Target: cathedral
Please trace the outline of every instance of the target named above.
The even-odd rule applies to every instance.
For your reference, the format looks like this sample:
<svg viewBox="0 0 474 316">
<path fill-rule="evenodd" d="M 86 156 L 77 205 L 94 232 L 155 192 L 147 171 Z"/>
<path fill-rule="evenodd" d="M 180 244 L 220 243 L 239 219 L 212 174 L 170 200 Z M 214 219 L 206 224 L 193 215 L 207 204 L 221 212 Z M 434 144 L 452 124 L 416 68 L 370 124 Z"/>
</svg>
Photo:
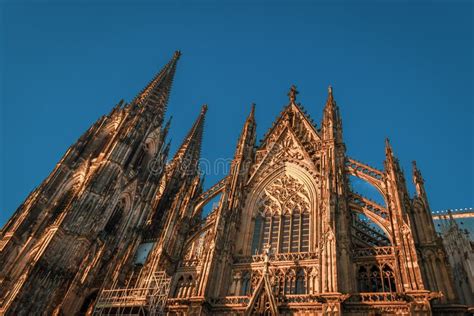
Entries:
<svg viewBox="0 0 474 316">
<path fill-rule="evenodd" d="M 412 175 L 416 193 L 410 197 L 405 177 L 390 143 L 386 140 L 384 168 L 380 170 L 346 155 L 340 111 L 330 87 L 318 126 L 297 101 L 297 87 L 291 87 L 287 104 L 260 143 L 256 142 L 255 105 L 251 106 L 235 146 L 235 151 L 228 174 L 205 191 L 199 163 L 207 105 L 202 106 L 194 123 L 176 152 L 169 156 L 168 136 L 170 122 L 164 119 L 180 52 L 176 52 L 172 58 L 142 91 L 130 102 L 121 101 L 106 115 L 98 119 L 65 153 L 49 176 L 26 198 L 0 232 L 0 315 L 422 315 L 467 315 L 472 311 L 473 291 L 455 286 L 453 270 L 441 238 L 435 230 L 421 172 L 414 161 Z M 374 187 L 385 203 L 377 203 L 352 190 L 349 177 L 359 178 Z M 217 202 L 208 214 L 203 208 L 217 198 Z"/>
</svg>

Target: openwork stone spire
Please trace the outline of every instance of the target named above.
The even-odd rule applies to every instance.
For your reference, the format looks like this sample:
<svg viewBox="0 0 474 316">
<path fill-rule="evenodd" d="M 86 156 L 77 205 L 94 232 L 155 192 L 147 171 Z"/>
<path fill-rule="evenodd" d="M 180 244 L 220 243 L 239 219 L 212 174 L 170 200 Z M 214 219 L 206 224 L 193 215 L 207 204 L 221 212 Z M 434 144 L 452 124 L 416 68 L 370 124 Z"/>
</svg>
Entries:
<svg viewBox="0 0 474 316">
<path fill-rule="evenodd" d="M 152 80 L 135 98 L 131 104 L 141 107 L 146 107 L 157 112 L 158 120 L 162 122 L 169 97 L 174 76 L 176 69 L 177 63 L 181 55 L 180 51 L 176 51 L 172 58 Z"/>
</svg>

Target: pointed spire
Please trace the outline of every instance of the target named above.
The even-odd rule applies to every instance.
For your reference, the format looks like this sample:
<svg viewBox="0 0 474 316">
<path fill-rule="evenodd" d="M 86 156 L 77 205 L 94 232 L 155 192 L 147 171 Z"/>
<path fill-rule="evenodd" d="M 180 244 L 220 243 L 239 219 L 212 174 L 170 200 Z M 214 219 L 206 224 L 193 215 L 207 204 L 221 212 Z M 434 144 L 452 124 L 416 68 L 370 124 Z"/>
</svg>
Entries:
<svg viewBox="0 0 474 316">
<path fill-rule="evenodd" d="M 386 158 L 388 159 L 390 156 L 390 159 L 393 158 L 393 152 L 390 142 L 389 138 L 386 138 L 385 141 L 385 148 Z"/>
<path fill-rule="evenodd" d="M 300 93 L 297 90 L 295 85 L 292 85 L 290 88 L 290 90 L 288 94 L 289 98 L 291 104 L 294 104 L 296 100 L 296 95 Z"/>
<path fill-rule="evenodd" d="M 251 110 L 246 120 L 242 129 L 242 131 L 237 144 L 237 147 L 234 159 L 239 156 L 243 154 L 244 151 L 246 146 L 251 142 L 253 148 L 253 146 L 255 142 L 255 130 L 256 126 L 255 121 L 255 103 L 252 103 L 251 108 Z"/>
<path fill-rule="evenodd" d="M 418 168 L 416 162 L 417 161 L 412 161 L 412 165 L 413 177 L 415 184 L 418 183 L 424 184 L 424 180 L 422 176 L 421 172 Z"/>
<path fill-rule="evenodd" d="M 426 198 L 426 195 L 424 185 L 424 180 L 422 177 L 420 170 L 417 168 L 416 161 L 412 161 L 413 182 L 415 186 L 416 194 L 416 195 L 423 198 Z"/>
<path fill-rule="evenodd" d="M 176 51 L 172 58 L 152 80 L 135 98 L 131 104 L 133 104 L 142 107 L 148 107 L 157 112 L 159 123 L 162 123 L 173 81 L 177 63 L 181 55 L 180 51 Z"/>
<path fill-rule="evenodd" d="M 184 140 L 180 147 L 173 158 L 172 165 L 181 164 L 181 170 L 187 174 L 193 173 L 197 172 L 198 164 L 200 156 L 202 139 L 204 127 L 205 117 L 207 110 L 207 105 L 203 105 L 200 113 L 198 117 L 190 130 Z"/>
<path fill-rule="evenodd" d="M 253 121 L 254 117 L 255 109 L 256 104 L 254 103 L 252 103 L 251 106 L 251 111 L 247 119 L 248 120 L 252 119 Z"/>
<path fill-rule="evenodd" d="M 333 89 L 330 85 L 328 88 L 328 95 L 326 103 L 324 108 L 323 113 L 322 129 L 323 137 L 327 139 L 335 139 L 336 142 L 343 143 L 342 130 L 342 120 L 339 111 L 339 109 L 335 101 L 333 94 Z"/>
<path fill-rule="evenodd" d="M 251 110 L 245 122 L 244 127 L 249 125 L 250 123 L 254 123 L 255 121 L 255 103 L 252 103 L 251 106 Z"/>
<path fill-rule="evenodd" d="M 333 89 L 331 85 L 329 85 L 328 88 L 328 95 L 325 107 L 325 109 L 334 109 L 336 107 L 336 103 L 334 99 L 333 93 Z"/>
</svg>

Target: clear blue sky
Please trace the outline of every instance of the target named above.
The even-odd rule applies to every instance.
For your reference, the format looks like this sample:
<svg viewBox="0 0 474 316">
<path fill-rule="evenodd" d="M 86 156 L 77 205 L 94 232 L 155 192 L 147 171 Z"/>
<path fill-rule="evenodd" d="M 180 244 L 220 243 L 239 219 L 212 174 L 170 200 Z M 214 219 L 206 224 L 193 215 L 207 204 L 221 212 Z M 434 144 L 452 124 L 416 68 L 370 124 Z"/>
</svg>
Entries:
<svg viewBox="0 0 474 316">
<path fill-rule="evenodd" d="M 180 143 L 204 103 L 209 105 L 202 155 L 211 160 L 232 157 L 237 139 L 251 103 L 255 101 L 259 137 L 264 134 L 287 101 L 287 91 L 291 84 L 296 84 L 300 92 L 299 99 L 316 121 L 320 122 L 328 84 L 332 85 L 343 116 L 344 134 L 349 156 L 383 169 L 384 137 L 389 137 L 405 171 L 411 189 L 411 160 L 416 159 L 425 179 L 432 210 L 473 206 L 473 2 L 425 1 L 414 4 L 408 2 L 364 1 L 360 4 L 319 2 L 280 2 L 276 5 L 251 1 L 223 5 L 218 0 L 192 4 L 182 1 L 162 2 L 156 5 L 138 1 L 98 1 L 53 2 L 37 1 L 5 1 L 1 3 L 0 55 L 1 70 L 0 225 L 4 224 L 16 208 L 50 172 L 67 148 L 100 116 L 106 113 L 122 98 L 129 100 L 142 88 L 178 48 L 182 51 L 168 110 L 173 119 L 171 135 L 174 149 Z M 223 175 L 210 175 L 207 180 L 207 187 Z"/>
</svg>

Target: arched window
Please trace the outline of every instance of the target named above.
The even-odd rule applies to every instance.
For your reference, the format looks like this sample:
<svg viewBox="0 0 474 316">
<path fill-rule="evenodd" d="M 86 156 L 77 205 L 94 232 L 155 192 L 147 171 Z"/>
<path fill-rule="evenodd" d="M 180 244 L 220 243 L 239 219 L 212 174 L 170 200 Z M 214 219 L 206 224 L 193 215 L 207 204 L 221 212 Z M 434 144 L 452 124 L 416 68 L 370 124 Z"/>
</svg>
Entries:
<svg viewBox="0 0 474 316">
<path fill-rule="evenodd" d="M 309 212 L 305 210 L 306 211 L 283 215 L 267 213 L 263 215 L 258 215 L 255 222 L 255 226 L 252 244 L 252 250 L 261 253 L 264 245 L 270 244 L 272 252 L 276 253 L 305 252 L 309 251 L 309 227 L 310 219 Z"/>
<path fill-rule="evenodd" d="M 368 292 L 370 287 L 369 274 L 368 276 L 367 270 L 364 266 L 360 266 L 357 273 L 358 284 L 359 292 Z"/>
<path fill-rule="evenodd" d="M 391 267 L 386 264 L 381 267 L 375 264 L 370 265 L 360 266 L 357 271 L 357 276 L 358 286 L 359 292 L 396 292 L 395 280 L 393 271 Z"/>
<path fill-rule="evenodd" d="M 53 223 L 65 209 L 72 200 L 73 196 L 74 198 L 74 193 L 72 189 L 70 189 L 60 198 L 58 200 L 54 205 L 51 210 L 51 214 L 50 223 Z"/>
<path fill-rule="evenodd" d="M 251 291 L 251 281 L 250 274 L 247 270 L 243 275 L 242 277 L 242 281 L 240 291 L 240 295 L 245 296 L 245 295 L 249 295 Z"/>
<path fill-rule="evenodd" d="M 383 287 L 383 291 L 386 292 L 394 292 L 396 291 L 394 274 L 392 270 L 388 265 L 384 265 L 382 269 Z"/>
<path fill-rule="evenodd" d="M 370 269 L 369 273 L 370 291 L 373 292 L 381 292 L 383 291 L 381 279 L 380 271 L 378 266 L 373 265 Z"/>
<path fill-rule="evenodd" d="M 178 298 L 183 296 L 184 282 L 184 278 L 182 275 L 178 280 L 176 286 L 174 296 Z"/>
<path fill-rule="evenodd" d="M 283 177 L 274 181 L 269 187 L 265 189 L 255 222 L 254 231 L 252 242 L 252 252 L 256 251 L 261 253 L 264 245 L 270 244 L 272 253 L 309 252 L 310 218 L 310 206 L 308 194 L 303 184 L 288 175 L 284 175 Z"/>
<path fill-rule="evenodd" d="M 119 226 L 123 213 L 124 209 L 124 205 L 123 201 L 120 201 L 115 207 L 113 212 L 104 228 L 104 233 L 109 234 L 115 234 Z"/>
<path fill-rule="evenodd" d="M 262 229 L 263 219 L 261 215 L 257 215 L 255 219 L 255 226 L 254 230 L 255 232 L 253 236 L 252 243 L 252 251 L 256 253 L 260 253 L 261 252 L 262 236 Z"/>
<path fill-rule="evenodd" d="M 296 280 L 296 289 L 295 294 L 306 294 L 305 274 L 305 271 L 302 269 L 299 269 L 297 273 Z"/>
<path fill-rule="evenodd" d="M 178 280 L 176 286 L 175 293 L 174 297 L 180 298 L 189 297 L 193 295 L 194 285 L 194 280 L 192 275 L 187 275 L 189 276 L 181 276 Z"/>
</svg>

